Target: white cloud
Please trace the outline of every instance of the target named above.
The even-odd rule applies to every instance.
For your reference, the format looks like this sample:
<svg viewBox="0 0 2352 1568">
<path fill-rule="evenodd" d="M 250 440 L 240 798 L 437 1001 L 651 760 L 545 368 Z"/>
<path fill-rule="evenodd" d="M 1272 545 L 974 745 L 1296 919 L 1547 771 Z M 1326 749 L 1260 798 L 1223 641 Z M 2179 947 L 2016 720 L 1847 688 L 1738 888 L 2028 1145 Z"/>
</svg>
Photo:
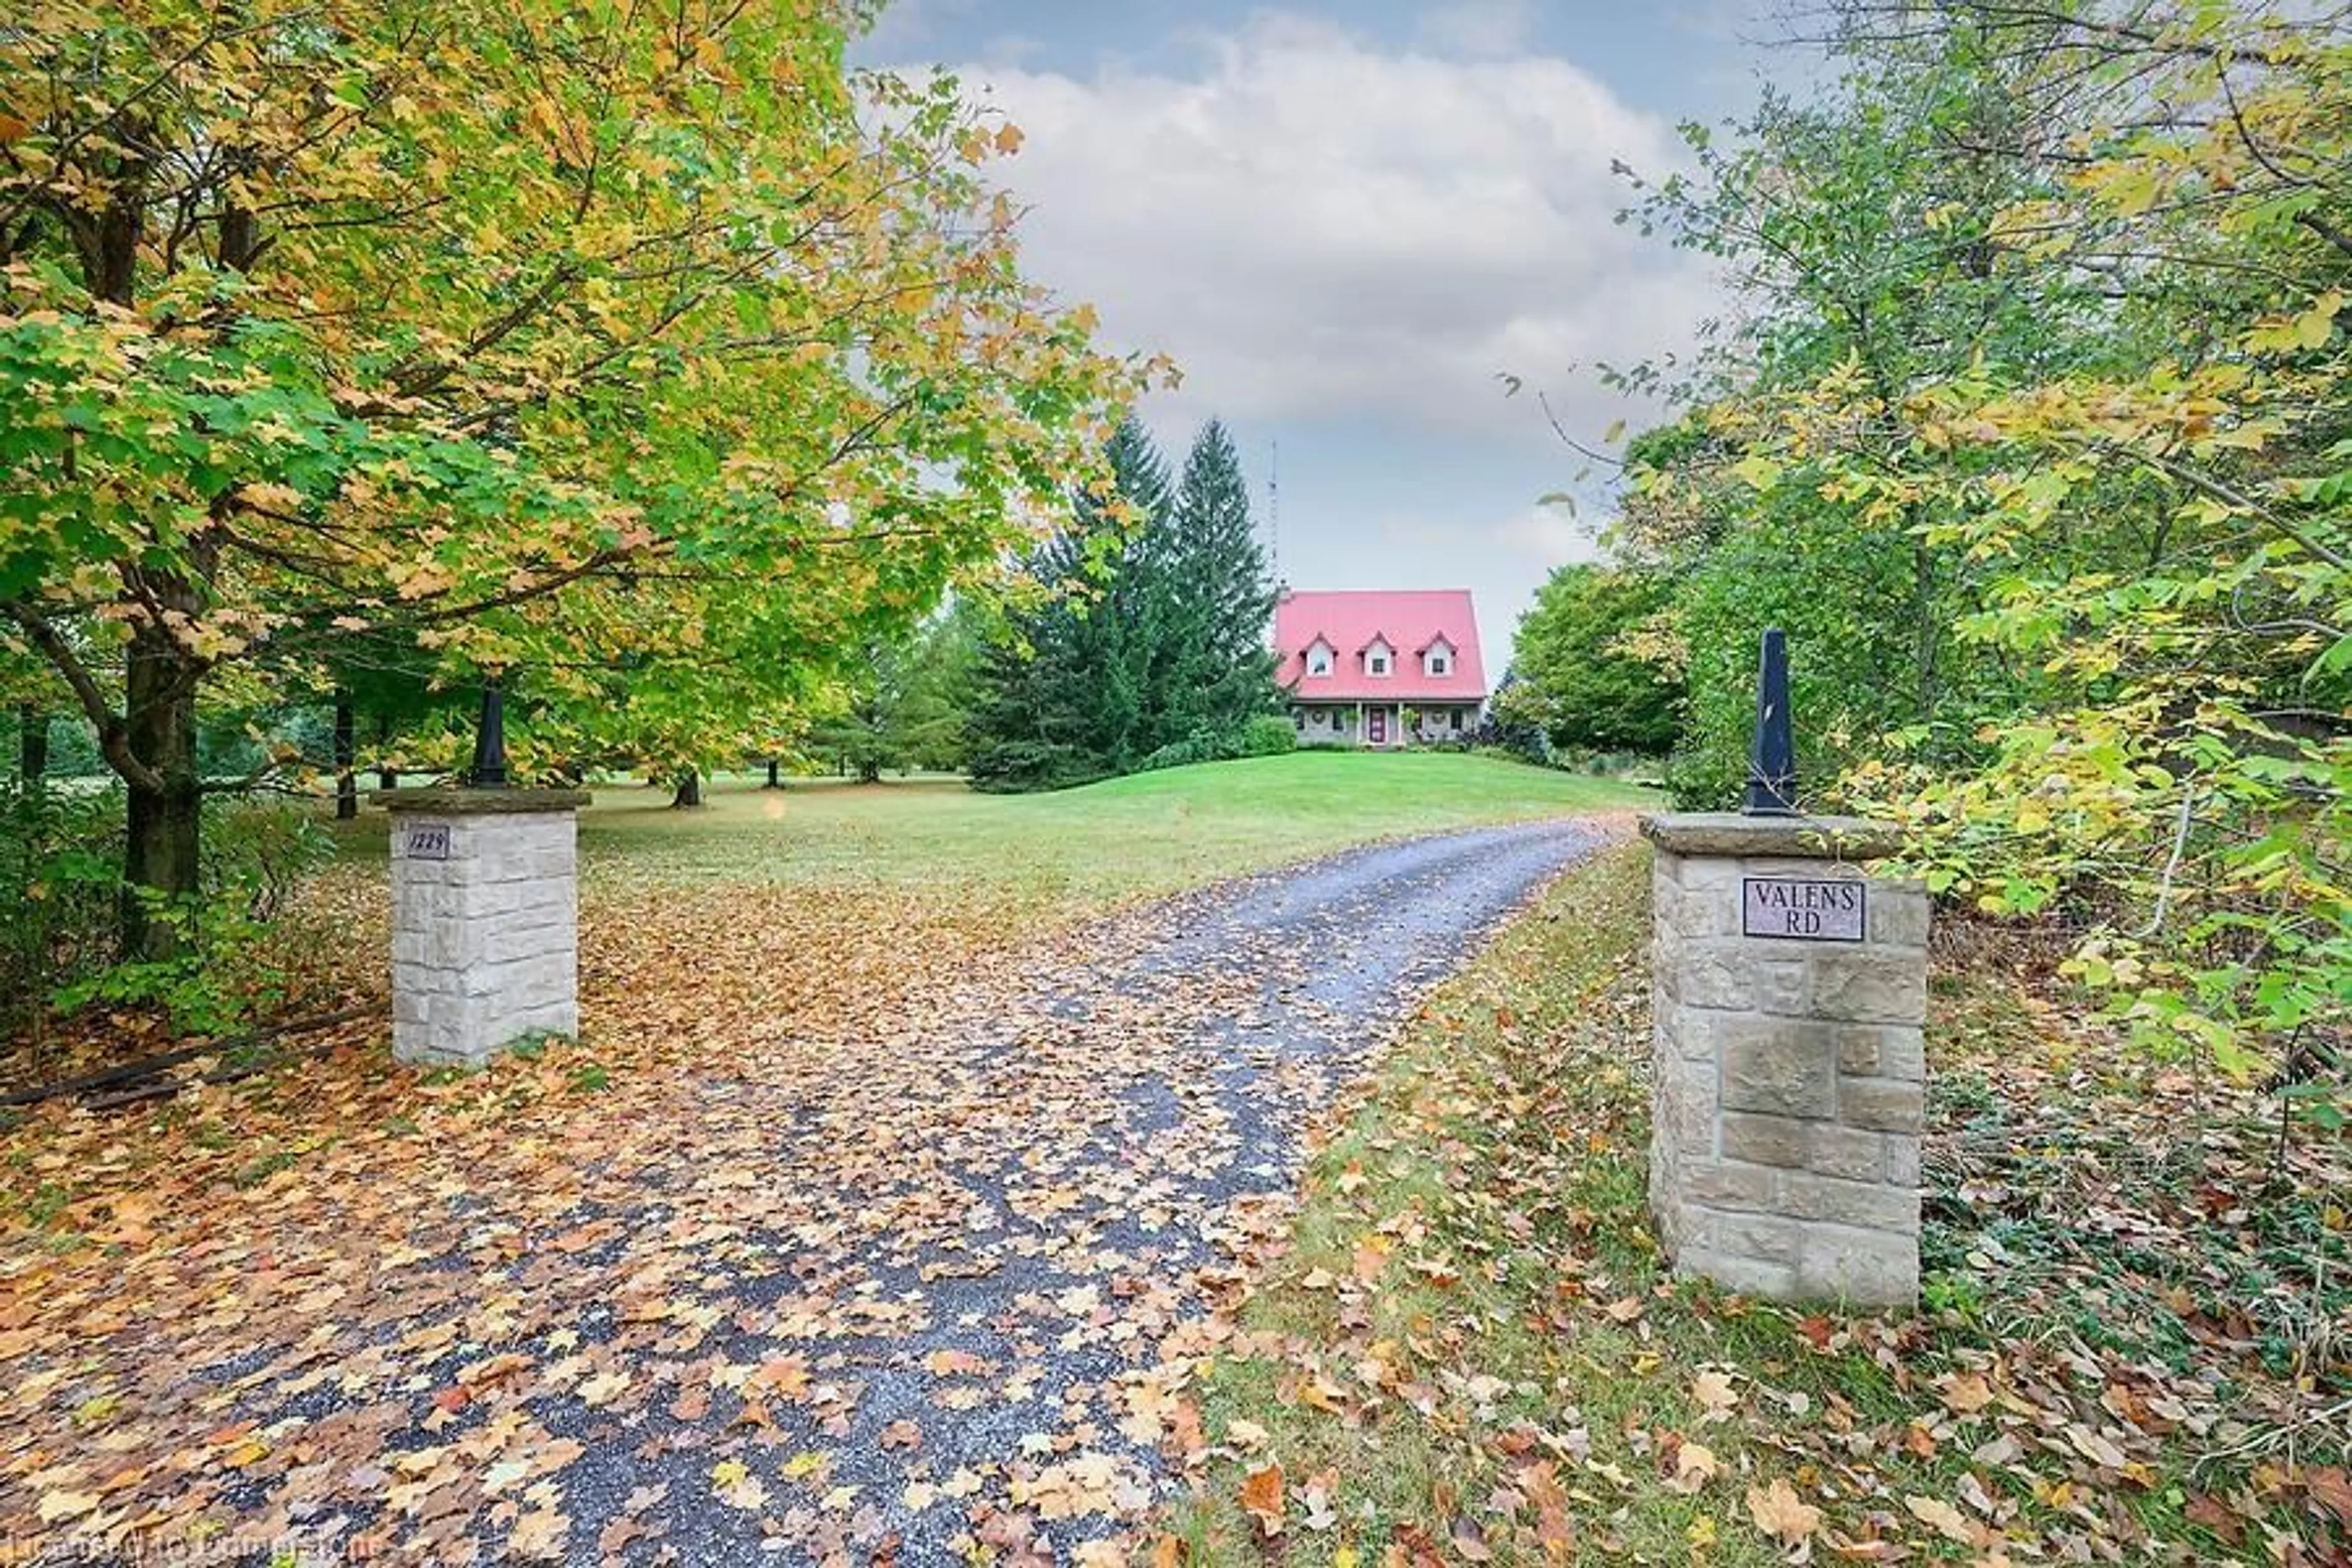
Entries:
<svg viewBox="0 0 2352 1568">
<path fill-rule="evenodd" d="M 1505 521 L 1493 531 L 1496 544 L 1530 558 L 1546 571 L 1570 562 L 1590 562 L 1600 558 L 1597 524 L 1572 514 L 1559 505 L 1540 505 Z"/>
<path fill-rule="evenodd" d="M 961 68 L 1028 135 L 1023 153 L 997 174 L 1032 208 L 1024 226 L 1028 269 L 1070 298 L 1097 302 L 1114 342 L 1173 353 L 1189 378 L 1171 417 L 1369 419 L 1400 432 L 1550 440 L 1528 398 L 1507 405 L 1495 375 L 1507 370 L 1551 391 L 1571 429 L 1599 430 L 1616 412 L 1611 398 L 1570 367 L 1640 359 L 1683 347 L 1714 300 L 1704 272 L 1612 224 L 1624 194 L 1610 170 L 1616 158 L 1654 172 L 1675 162 L 1671 133 L 1571 63 L 1556 58 L 1459 58 L 1381 51 L 1332 25 L 1279 14 L 1261 16 L 1234 37 L 1203 41 L 1199 70 L 1185 74 L 1108 65 L 1088 79 L 1005 65 Z M 1517 6 L 1455 6 L 1460 28 L 1480 21 L 1499 39 Z"/>
<path fill-rule="evenodd" d="M 1416 29 L 1424 44 L 1444 53 L 1487 58 L 1506 58 L 1521 51 L 1535 22 L 1533 0 L 1461 0 L 1457 3 L 1440 6 L 1422 16 Z"/>
</svg>

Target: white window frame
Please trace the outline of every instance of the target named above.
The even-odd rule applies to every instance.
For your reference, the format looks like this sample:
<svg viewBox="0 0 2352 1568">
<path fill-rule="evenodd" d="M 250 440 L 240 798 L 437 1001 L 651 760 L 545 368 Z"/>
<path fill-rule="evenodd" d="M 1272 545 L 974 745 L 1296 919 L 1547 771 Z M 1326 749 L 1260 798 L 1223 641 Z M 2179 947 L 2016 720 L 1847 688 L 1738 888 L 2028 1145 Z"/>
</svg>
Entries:
<svg viewBox="0 0 2352 1568">
<path fill-rule="evenodd" d="M 1393 650 L 1383 640 L 1366 648 L 1364 656 L 1367 673 L 1372 677 L 1388 678 L 1393 671 Z"/>
<path fill-rule="evenodd" d="M 1328 645 L 1318 639 L 1306 652 L 1307 673 L 1315 676 L 1328 676 L 1333 670 L 1333 651 Z"/>
</svg>

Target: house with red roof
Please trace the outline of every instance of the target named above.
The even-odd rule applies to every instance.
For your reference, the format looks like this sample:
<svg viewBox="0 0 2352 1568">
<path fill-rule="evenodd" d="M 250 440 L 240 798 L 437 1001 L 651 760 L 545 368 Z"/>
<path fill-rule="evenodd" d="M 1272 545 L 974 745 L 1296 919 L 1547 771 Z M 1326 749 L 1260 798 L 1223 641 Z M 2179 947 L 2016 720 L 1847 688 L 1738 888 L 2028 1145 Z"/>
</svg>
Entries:
<svg viewBox="0 0 2352 1568">
<path fill-rule="evenodd" d="M 1467 590 L 1297 592 L 1285 589 L 1278 598 L 1274 617 L 1278 680 L 1288 694 L 1289 710 L 1301 742 L 1388 748 L 1466 738 L 1475 731 L 1487 692 L 1471 595 Z"/>
</svg>

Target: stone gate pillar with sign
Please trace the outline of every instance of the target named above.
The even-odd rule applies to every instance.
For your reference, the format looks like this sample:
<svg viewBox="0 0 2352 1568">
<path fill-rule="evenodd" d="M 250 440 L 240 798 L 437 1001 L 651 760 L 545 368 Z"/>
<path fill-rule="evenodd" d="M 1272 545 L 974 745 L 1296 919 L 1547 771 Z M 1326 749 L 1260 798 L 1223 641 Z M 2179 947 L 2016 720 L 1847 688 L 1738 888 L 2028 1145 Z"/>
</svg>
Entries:
<svg viewBox="0 0 2352 1568">
<path fill-rule="evenodd" d="M 1866 868 L 1900 847 L 1888 825 L 1797 813 L 1792 751 L 1788 744 L 1785 653 L 1775 632 L 1767 640 L 1754 774 L 1743 813 L 1665 815 L 1646 819 L 1643 829 L 1654 845 L 1654 1112 L 1649 1201 L 1660 1241 L 1678 1271 L 1766 1299 L 1833 1300 L 1859 1306 L 1910 1306 L 1917 1296 L 1928 896 L 1919 882 L 1873 877 Z"/>
<path fill-rule="evenodd" d="M 476 1067 L 519 1040 L 541 1035 L 573 1036 L 578 1032 L 577 972 L 576 813 L 591 797 L 569 789 L 453 788 L 394 789 L 374 797 L 392 813 L 391 856 L 394 1054 L 402 1062 Z"/>
</svg>

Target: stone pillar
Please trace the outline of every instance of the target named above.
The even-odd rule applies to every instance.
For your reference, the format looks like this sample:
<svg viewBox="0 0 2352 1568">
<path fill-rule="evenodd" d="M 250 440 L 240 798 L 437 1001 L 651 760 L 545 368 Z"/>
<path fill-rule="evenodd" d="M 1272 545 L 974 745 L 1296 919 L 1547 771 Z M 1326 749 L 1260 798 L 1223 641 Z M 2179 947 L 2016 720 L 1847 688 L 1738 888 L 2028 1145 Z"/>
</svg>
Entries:
<svg viewBox="0 0 2352 1568">
<path fill-rule="evenodd" d="M 1916 1300 L 1928 898 L 1921 883 L 1869 878 L 1862 867 L 1896 849 L 1892 827 L 1851 818 L 1689 814 L 1649 817 L 1642 826 L 1654 845 L 1654 1115 L 1649 1199 L 1659 1238 L 1676 1269 L 1759 1297 L 1905 1307 Z"/>
<path fill-rule="evenodd" d="M 577 974 L 576 811 L 591 798 L 583 791 L 543 789 L 420 788 L 381 792 L 374 798 L 392 812 L 394 1055 L 401 1062 L 477 1066 L 520 1038 L 543 1034 L 572 1036 L 578 1031 Z"/>
</svg>

